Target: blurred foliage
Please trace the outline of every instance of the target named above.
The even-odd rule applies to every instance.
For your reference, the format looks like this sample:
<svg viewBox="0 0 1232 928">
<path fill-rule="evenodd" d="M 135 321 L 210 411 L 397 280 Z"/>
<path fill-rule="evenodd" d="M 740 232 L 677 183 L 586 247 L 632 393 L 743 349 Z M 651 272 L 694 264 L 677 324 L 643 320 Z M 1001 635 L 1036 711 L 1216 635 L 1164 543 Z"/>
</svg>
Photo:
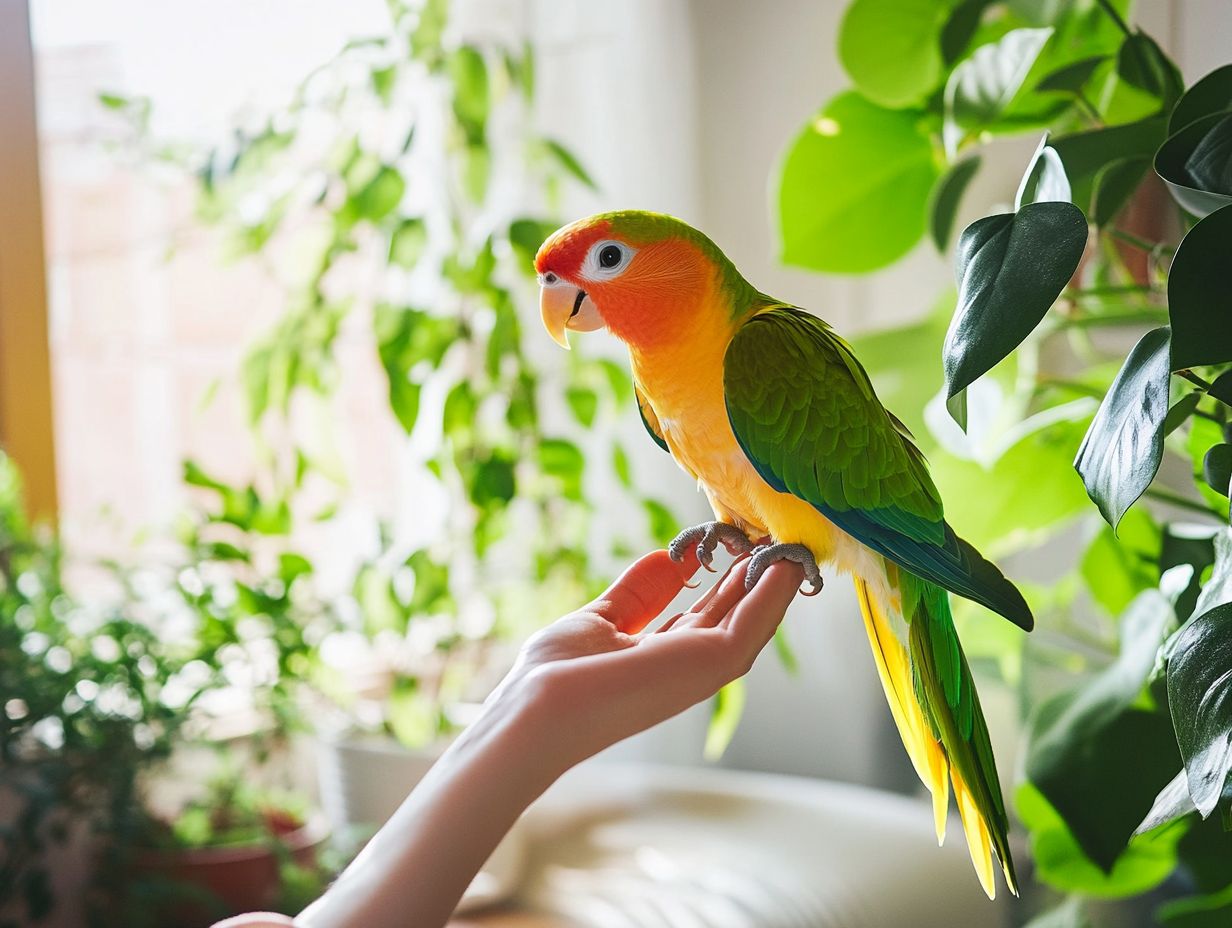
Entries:
<svg viewBox="0 0 1232 928">
<path fill-rule="evenodd" d="M 1130 25 L 1127 0 L 1063 0 L 1053 3 L 982 0 L 851 0 L 841 25 L 838 53 L 854 86 L 823 105 L 790 145 L 778 182 L 778 219 L 784 260 L 821 271 L 868 271 L 891 265 L 928 233 L 944 253 L 974 178 L 1003 155 L 988 146 L 1001 136 L 1044 133 L 1009 209 L 967 225 L 954 245 L 957 287 L 923 323 L 852 339 L 888 404 L 918 433 L 956 530 L 992 553 L 1059 564 L 1044 581 L 1021 584 L 1041 623 L 1031 637 L 957 602 L 956 613 L 968 652 L 1018 691 L 1029 735 L 1015 805 L 1029 836 L 1036 879 L 1066 897 L 1031 925 L 1084 926 L 1104 917 L 1083 900 L 1137 897 L 1167 882 L 1170 901 L 1155 916 L 1164 925 L 1224 925 L 1232 908 L 1232 835 L 1225 831 L 1232 794 L 1232 559 L 1228 495 L 1232 461 L 1232 324 L 1225 309 L 1232 219 L 1232 66 L 1220 68 L 1186 89 L 1175 64 L 1152 38 Z M 1175 202 L 1175 210 L 1144 209 L 1158 174 Z"/>
</svg>

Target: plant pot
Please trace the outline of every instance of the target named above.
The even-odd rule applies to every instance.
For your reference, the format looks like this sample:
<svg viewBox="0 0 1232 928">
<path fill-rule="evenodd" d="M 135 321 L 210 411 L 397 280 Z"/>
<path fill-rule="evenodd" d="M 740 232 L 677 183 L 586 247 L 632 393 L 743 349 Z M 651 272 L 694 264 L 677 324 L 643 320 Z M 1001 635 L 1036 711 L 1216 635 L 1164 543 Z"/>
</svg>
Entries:
<svg viewBox="0 0 1232 928">
<path fill-rule="evenodd" d="M 136 853 L 134 863 L 135 877 L 144 898 L 133 900 L 144 913 L 155 909 L 162 924 L 173 924 L 187 928 L 196 925 L 208 925 L 219 917 L 242 912 L 268 909 L 277 904 L 282 888 L 280 866 L 285 855 L 298 866 L 312 867 L 328 833 L 323 820 L 314 820 L 299 826 L 273 826 L 280 848 L 267 843 L 177 849 L 143 849 Z"/>
<path fill-rule="evenodd" d="M 392 739 L 378 736 L 344 736 L 336 739 L 323 739 L 317 742 L 317 773 L 321 806 L 330 826 L 337 835 L 359 828 L 371 833 L 388 819 L 441 755 L 447 745 L 442 742 L 420 749 L 407 748 Z"/>
</svg>

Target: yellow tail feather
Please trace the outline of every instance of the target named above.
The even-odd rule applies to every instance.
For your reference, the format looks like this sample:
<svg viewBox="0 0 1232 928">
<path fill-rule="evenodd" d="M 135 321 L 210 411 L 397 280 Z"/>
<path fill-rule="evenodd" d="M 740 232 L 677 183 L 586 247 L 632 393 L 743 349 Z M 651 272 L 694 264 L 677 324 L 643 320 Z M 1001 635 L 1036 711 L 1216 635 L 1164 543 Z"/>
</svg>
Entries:
<svg viewBox="0 0 1232 928">
<path fill-rule="evenodd" d="M 854 577 L 855 588 L 881 681 L 894 719 L 908 754 L 919 777 L 932 794 L 936 830 L 939 844 L 944 840 L 951 779 L 972 862 L 984 890 L 990 899 L 995 898 L 992 836 L 966 785 L 950 763 L 940 742 L 935 738 L 916 696 L 907 646 L 894 632 L 883 604 L 875 600 L 865 579 Z M 1013 876 L 1006 865 L 1005 872 L 1008 885 L 1015 892 Z"/>
<path fill-rule="evenodd" d="M 857 576 L 854 583 L 881 681 L 894 719 L 907 752 L 920 779 L 932 794 L 936 832 L 939 845 L 944 841 L 949 798 L 948 781 L 949 766 L 941 744 L 936 740 L 915 696 L 907 648 L 895 634 L 880 603 L 874 600 L 866 582 Z"/>
</svg>

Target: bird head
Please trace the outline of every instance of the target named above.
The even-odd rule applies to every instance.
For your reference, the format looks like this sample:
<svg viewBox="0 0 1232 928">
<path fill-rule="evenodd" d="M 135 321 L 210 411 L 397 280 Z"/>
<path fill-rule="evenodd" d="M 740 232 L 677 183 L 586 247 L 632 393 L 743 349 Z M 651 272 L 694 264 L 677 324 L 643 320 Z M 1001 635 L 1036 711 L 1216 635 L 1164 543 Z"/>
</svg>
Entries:
<svg viewBox="0 0 1232 928">
<path fill-rule="evenodd" d="M 661 214 L 639 211 L 623 211 L 596 215 L 570 224 L 553 233 L 542 245 L 534 261 L 541 289 L 540 306 L 544 326 L 555 342 L 568 349 L 567 331 L 591 331 L 604 327 L 632 347 L 649 348 L 669 340 L 692 325 L 715 286 L 737 281 L 747 287 L 730 263 L 707 237 L 680 220 Z"/>
</svg>

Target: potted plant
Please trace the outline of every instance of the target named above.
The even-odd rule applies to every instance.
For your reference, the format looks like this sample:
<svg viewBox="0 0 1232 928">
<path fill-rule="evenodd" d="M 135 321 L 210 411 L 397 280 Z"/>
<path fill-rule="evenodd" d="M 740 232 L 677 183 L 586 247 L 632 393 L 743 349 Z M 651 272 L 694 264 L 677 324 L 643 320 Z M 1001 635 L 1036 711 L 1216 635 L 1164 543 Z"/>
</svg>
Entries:
<svg viewBox="0 0 1232 928">
<path fill-rule="evenodd" d="M 987 143 L 995 137 L 1044 132 L 1007 207 L 965 226 L 954 247 L 958 294 L 943 295 L 934 316 L 910 327 L 854 339 L 885 399 L 921 437 L 952 523 L 979 546 L 998 554 L 1026 551 L 1037 582 L 1024 588 L 1041 625 L 1029 638 L 1002 624 L 958 618 L 969 655 L 1014 688 L 1028 732 L 1014 805 L 1030 841 L 1034 877 L 1025 911 L 1032 914 L 1063 897 L 1038 925 L 1145 924 L 1151 917 L 1168 926 L 1224 925 L 1232 912 L 1232 840 L 1219 823 L 1228 816 L 1229 649 L 1228 590 L 1232 333 L 1223 281 L 1232 235 L 1232 192 L 1227 173 L 1232 114 L 1232 67 L 1221 68 L 1186 89 L 1175 64 L 1152 38 L 1129 24 L 1128 3 L 1106 0 L 1051 5 L 987 2 L 940 5 L 925 29 L 899 3 L 853 0 L 843 20 L 838 50 L 854 86 L 824 106 L 792 142 L 779 177 L 778 217 L 785 261 L 825 271 L 865 272 L 890 265 L 929 233 L 938 249 L 948 249 L 970 181 L 997 154 Z M 843 177 L 850 199 L 816 199 L 814 179 Z"/>
</svg>

